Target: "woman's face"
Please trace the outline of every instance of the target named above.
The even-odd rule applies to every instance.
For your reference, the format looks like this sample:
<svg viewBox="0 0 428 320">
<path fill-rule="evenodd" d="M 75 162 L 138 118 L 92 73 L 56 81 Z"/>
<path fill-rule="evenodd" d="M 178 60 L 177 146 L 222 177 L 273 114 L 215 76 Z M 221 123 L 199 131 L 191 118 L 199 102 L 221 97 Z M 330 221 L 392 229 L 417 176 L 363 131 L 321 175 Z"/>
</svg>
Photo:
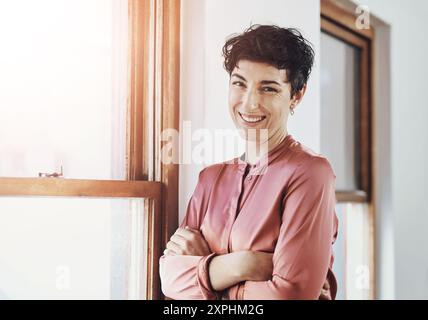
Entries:
<svg viewBox="0 0 428 320">
<path fill-rule="evenodd" d="M 239 133 L 244 134 L 243 138 L 249 140 L 255 140 L 255 132 L 259 133 L 260 129 L 268 129 L 267 134 L 268 139 L 277 134 L 287 133 L 287 121 L 291 105 L 297 102 L 296 97 L 290 99 L 290 84 L 285 82 L 287 79 L 286 74 L 286 70 L 280 70 L 266 63 L 254 62 L 247 60 L 240 60 L 235 68 L 232 72 L 229 85 L 229 111 L 237 129 L 241 129 Z"/>
</svg>

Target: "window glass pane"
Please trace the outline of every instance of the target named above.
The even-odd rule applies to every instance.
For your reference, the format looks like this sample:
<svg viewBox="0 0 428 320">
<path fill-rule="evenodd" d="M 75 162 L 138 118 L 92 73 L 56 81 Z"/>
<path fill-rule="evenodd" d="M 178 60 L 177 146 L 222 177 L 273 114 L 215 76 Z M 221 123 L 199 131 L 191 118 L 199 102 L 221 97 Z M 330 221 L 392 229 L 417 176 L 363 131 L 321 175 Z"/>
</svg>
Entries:
<svg viewBox="0 0 428 320">
<path fill-rule="evenodd" d="M 0 176 L 17 176 L 36 177 L 39 172 L 51 173 L 59 172 L 62 165 L 65 178 L 79 178 L 120 179 L 124 177 L 127 64 L 127 0 L 22 0 L 18 1 L 0 1 L 0 38 L 2 42 L 0 59 Z"/>
<path fill-rule="evenodd" d="M 0 299 L 123 299 L 146 298 L 139 293 L 145 292 L 145 273 L 145 249 L 141 246 L 145 243 L 144 208 L 144 199 L 115 199 L 47 197 L 0 197 Z"/>
<path fill-rule="evenodd" d="M 359 188 L 358 178 L 359 168 L 357 149 L 359 145 L 358 140 L 358 129 L 359 81 L 360 77 L 359 72 L 360 55 L 358 49 L 323 32 L 321 34 L 321 78 L 321 153 L 327 157 L 331 163 L 335 172 L 337 178 L 336 185 L 337 190 L 355 190 Z"/>
<path fill-rule="evenodd" d="M 335 258 L 333 268 L 338 284 L 338 288 L 337 299 L 369 299 L 371 290 L 370 259 L 370 226 L 368 205 L 361 203 L 339 203 L 336 207 L 337 215 L 339 219 L 339 228 L 338 237 L 333 247 Z"/>
</svg>

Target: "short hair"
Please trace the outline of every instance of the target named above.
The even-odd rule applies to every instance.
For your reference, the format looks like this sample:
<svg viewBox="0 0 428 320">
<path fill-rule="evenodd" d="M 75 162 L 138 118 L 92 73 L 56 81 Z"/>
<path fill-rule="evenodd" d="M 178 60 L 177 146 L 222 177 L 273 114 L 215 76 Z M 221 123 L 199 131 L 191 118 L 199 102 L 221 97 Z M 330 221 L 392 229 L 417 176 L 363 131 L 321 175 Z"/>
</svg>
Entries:
<svg viewBox="0 0 428 320">
<path fill-rule="evenodd" d="M 307 82 L 313 65 L 314 57 L 314 51 L 310 42 L 306 40 L 298 30 L 294 28 L 284 28 L 274 25 L 260 25 L 256 24 L 251 26 L 241 34 L 235 35 L 228 39 L 223 47 L 222 52 L 224 59 L 224 66 L 230 75 L 240 60 L 247 60 L 266 63 L 280 69 L 286 69 L 287 80 L 291 85 L 291 98 L 296 93 L 302 89 Z"/>
</svg>

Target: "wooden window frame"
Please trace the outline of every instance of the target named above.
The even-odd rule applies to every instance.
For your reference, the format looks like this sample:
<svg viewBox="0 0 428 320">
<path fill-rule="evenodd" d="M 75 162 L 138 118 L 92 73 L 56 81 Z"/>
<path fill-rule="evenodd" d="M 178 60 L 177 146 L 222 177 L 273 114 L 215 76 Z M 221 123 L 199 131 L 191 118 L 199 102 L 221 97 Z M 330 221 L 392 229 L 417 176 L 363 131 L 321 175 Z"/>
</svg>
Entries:
<svg viewBox="0 0 428 320">
<path fill-rule="evenodd" d="M 161 214 L 160 220 L 155 222 L 160 224 L 160 232 L 153 236 L 153 245 L 151 249 L 155 252 L 150 273 L 152 279 L 148 286 L 148 299 L 164 299 L 160 286 L 159 268 L 158 264 L 162 250 L 178 227 L 178 177 L 179 169 L 177 163 L 161 163 L 161 150 L 162 146 L 161 133 L 167 129 L 179 130 L 180 28 L 180 0 L 129 0 L 129 11 L 130 22 L 129 26 L 130 44 L 129 66 L 130 70 L 127 145 L 127 179 L 132 180 L 153 180 L 162 182 L 161 195 Z"/>
<path fill-rule="evenodd" d="M 371 198 L 372 184 L 372 90 L 372 61 L 373 41 L 374 33 L 372 28 L 368 29 L 357 29 L 355 25 L 356 17 L 349 11 L 339 6 L 334 2 L 330 0 L 321 0 L 321 31 L 326 33 L 334 37 L 359 49 L 361 58 L 360 69 L 360 84 L 359 125 L 359 142 L 358 149 L 359 163 L 357 179 L 358 188 L 355 190 L 338 190 L 336 194 L 338 202 L 370 202 Z"/>
<path fill-rule="evenodd" d="M 370 289 L 369 298 L 374 299 L 376 295 L 376 283 L 375 272 L 376 268 L 375 251 L 375 244 L 376 238 L 375 227 L 375 205 L 376 197 L 372 187 L 374 184 L 374 155 L 373 132 L 375 131 L 374 122 L 374 93 L 373 89 L 374 77 L 374 43 L 375 35 L 374 28 L 371 24 L 369 29 L 358 29 L 355 24 L 357 18 L 354 12 L 356 5 L 354 4 L 331 0 L 320 0 L 321 21 L 321 31 L 352 45 L 361 50 L 361 66 L 360 74 L 361 78 L 360 85 L 361 94 L 360 103 L 360 144 L 359 148 L 360 156 L 360 179 L 359 183 L 360 187 L 358 190 L 348 191 L 340 190 L 336 192 L 336 197 L 338 202 L 367 203 L 368 207 L 369 222 L 369 251 Z"/>
<path fill-rule="evenodd" d="M 144 198 L 144 213 L 147 249 L 145 258 L 147 270 L 146 278 L 140 281 L 146 284 L 146 299 L 162 299 L 159 274 L 159 260 L 162 249 L 178 226 L 178 164 L 162 164 L 160 154 L 161 144 L 160 140 L 162 129 L 179 129 L 179 82 L 180 8 L 180 0 L 129 0 L 129 89 L 128 98 L 126 150 L 126 180 L 95 180 L 52 178 L 0 178 L 0 196 L 45 196 L 135 198 Z"/>
</svg>

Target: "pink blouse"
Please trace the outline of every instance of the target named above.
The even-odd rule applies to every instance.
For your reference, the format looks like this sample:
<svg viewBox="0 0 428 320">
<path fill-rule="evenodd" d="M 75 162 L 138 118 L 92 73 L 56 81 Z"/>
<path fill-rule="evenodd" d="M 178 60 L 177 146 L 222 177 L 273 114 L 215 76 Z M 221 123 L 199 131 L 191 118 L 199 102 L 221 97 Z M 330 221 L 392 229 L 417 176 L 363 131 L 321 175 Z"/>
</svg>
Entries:
<svg viewBox="0 0 428 320">
<path fill-rule="evenodd" d="M 209 245 L 212 253 L 207 256 L 173 255 L 160 257 L 160 273 L 162 290 L 165 296 L 176 299 L 335 299 L 337 285 L 332 270 L 333 258 L 332 245 L 336 239 L 338 223 L 335 211 L 335 176 L 329 163 L 326 159 L 307 148 L 288 135 L 283 141 L 253 166 L 237 158 L 228 162 L 217 164 L 207 167 L 200 172 L 197 185 L 188 205 L 186 215 L 180 226 L 199 229 Z M 242 250 L 249 250 L 273 253 L 273 277 L 267 281 L 243 281 L 219 293 L 211 288 L 208 272 L 208 265 L 213 256 Z M 320 295 L 324 282 L 329 282 L 331 292 L 327 295 Z"/>
</svg>

